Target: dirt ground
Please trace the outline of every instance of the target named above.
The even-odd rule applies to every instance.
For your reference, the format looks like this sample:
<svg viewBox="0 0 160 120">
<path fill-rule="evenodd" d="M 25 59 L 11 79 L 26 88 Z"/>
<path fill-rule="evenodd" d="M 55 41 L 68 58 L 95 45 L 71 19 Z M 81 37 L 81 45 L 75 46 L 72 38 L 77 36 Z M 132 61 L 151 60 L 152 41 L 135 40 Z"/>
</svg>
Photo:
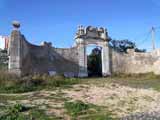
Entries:
<svg viewBox="0 0 160 120">
<path fill-rule="evenodd" d="M 57 116 L 57 118 L 60 118 L 66 120 L 71 120 L 70 116 L 66 114 L 66 112 L 64 108 L 64 102 L 67 101 L 74 101 L 79 100 L 84 102 L 85 103 L 90 103 L 99 106 L 103 107 L 107 107 L 107 110 L 113 113 L 113 117 L 124 120 L 136 120 L 140 119 L 144 120 L 151 119 L 159 120 L 160 118 L 160 92 L 157 91 L 151 88 L 146 89 L 144 88 L 135 88 L 128 86 L 121 85 L 116 83 L 108 82 L 103 82 L 103 84 L 98 84 L 94 83 L 88 84 L 80 84 L 74 85 L 71 87 L 62 89 L 62 88 L 57 89 L 53 91 L 45 90 L 31 92 L 18 94 L 0 94 L 1 99 L 0 100 L 0 106 L 10 105 L 18 103 L 18 104 L 22 104 L 29 107 L 37 107 L 46 111 L 47 115 Z"/>
</svg>

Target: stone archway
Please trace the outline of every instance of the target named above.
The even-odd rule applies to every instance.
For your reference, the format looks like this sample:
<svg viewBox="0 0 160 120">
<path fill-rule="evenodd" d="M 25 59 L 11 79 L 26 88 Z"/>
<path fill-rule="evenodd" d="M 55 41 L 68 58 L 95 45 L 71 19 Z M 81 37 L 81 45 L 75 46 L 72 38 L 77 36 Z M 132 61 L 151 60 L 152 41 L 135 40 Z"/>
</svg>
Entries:
<svg viewBox="0 0 160 120">
<path fill-rule="evenodd" d="M 101 53 L 102 61 L 102 74 L 103 76 L 107 76 L 111 74 L 110 70 L 109 49 L 109 40 L 107 32 L 107 30 L 103 28 L 95 28 L 91 26 L 85 28 L 82 26 L 81 25 L 78 29 L 78 32 L 76 34 L 76 43 L 78 50 L 78 55 L 79 63 L 78 61 L 79 67 L 79 71 L 78 76 L 81 77 L 86 77 L 88 76 L 87 65 L 87 59 L 86 50 L 86 46 L 90 44 L 94 44 L 100 47 L 102 47 L 102 55 Z"/>
<path fill-rule="evenodd" d="M 102 77 L 102 58 L 101 54 L 102 56 L 101 50 L 102 52 L 102 47 L 100 47 L 94 44 L 90 44 L 86 46 L 86 48 L 87 52 L 86 50 L 87 58 L 87 65 L 88 77 Z"/>
</svg>

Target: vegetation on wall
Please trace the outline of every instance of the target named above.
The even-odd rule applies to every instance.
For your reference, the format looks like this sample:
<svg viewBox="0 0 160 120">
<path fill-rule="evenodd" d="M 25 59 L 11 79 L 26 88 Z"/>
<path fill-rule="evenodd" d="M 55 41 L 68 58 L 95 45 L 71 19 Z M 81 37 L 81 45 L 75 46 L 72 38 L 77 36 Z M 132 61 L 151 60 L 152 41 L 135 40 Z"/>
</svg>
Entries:
<svg viewBox="0 0 160 120">
<path fill-rule="evenodd" d="M 120 51 L 118 52 L 123 52 L 127 53 L 127 49 L 135 49 L 135 52 L 146 52 L 146 50 L 145 49 L 141 49 L 137 48 L 136 44 L 130 40 L 126 39 L 122 40 L 118 40 L 112 39 L 110 43 L 111 47 L 115 50 Z"/>
<path fill-rule="evenodd" d="M 6 70 L 8 65 L 8 56 L 6 48 L 5 50 L 1 50 L 0 48 L 0 69 L 2 70 Z"/>
</svg>

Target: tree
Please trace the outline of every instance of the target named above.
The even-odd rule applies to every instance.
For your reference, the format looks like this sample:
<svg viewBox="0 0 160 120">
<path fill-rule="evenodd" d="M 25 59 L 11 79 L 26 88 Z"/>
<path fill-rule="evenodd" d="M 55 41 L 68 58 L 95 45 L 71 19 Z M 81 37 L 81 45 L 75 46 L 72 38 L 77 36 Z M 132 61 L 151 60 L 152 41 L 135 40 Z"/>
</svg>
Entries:
<svg viewBox="0 0 160 120">
<path fill-rule="evenodd" d="M 146 49 L 143 49 L 135 48 L 135 52 L 146 52 Z"/>
<path fill-rule="evenodd" d="M 135 43 L 127 39 L 121 40 L 117 40 L 111 39 L 111 40 L 110 44 L 112 48 L 120 52 L 124 52 L 127 53 L 127 49 L 135 49 L 135 52 L 146 52 L 146 50 L 145 49 L 141 49 L 137 48 Z"/>
<path fill-rule="evenodd" d="M 88 62 L 87 63 L 88 65 L 88 72 L 89 76 L 101 76 L 102 74 L 102 70 L 101 55 L 101 49 L 97 47 L 98 48 L 94 48 L 91 53 L 91 54 L 87 56 L 88 60 L 87 58 Z"/>
<path fill-rule="evenodd" d="M 114 49 L 121 52 L 127 52 L 127 49 L 132 49 L 136 47 L 135 43 L 130 41 L 126 39 L 124 40 L 111 40 L 111 45 L 113 48 Z"/>
</svg>

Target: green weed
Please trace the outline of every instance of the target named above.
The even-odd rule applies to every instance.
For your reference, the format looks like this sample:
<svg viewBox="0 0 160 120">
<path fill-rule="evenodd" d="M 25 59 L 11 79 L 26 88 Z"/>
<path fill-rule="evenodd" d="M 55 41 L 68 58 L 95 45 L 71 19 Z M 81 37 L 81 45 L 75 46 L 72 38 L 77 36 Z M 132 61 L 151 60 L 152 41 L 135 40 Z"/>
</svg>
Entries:
<svg viewBox="0 0 160 120">
<path fill-rule="evenodd" d="M 78 120 L 76 119 L 81 120 L 113 120 L 112 115 L 109 111 L 108 113 L 107 110 L 103 109 L 102 108 L 104 107 L 95 106 L 97 105 L 83 103 L 82 101 L 77 101 L 73 102 L 65 102 L 64 107 L 67 111 L 67 112 L 71 117 L 74 120 Z"/>
</svg>

